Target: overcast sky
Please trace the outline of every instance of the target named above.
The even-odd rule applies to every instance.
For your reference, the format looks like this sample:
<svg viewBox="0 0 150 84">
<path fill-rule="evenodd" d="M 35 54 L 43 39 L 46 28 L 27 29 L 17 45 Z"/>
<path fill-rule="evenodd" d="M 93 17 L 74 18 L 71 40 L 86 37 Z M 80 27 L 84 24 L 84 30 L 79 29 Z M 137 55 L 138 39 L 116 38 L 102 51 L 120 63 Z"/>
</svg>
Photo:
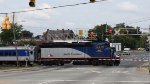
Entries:
<svg viewBox="0 0 150 84">
<path fill-rule="evenodd" d="M 139 26 L 144 29 L 143 30 L 147 31 L 150 24 L 150 21 L 146 21 L 138 23 L 134 23 L 137 21 L 141 21 L 146 19 L 150 19 L 150 9 L 149 11 L 150 5 L 150 0 L 108 0 L 103 2 L 93 3 L 86 5 L 82 5 L 78 6 L 61 8 L 55 9 L 51 9 L 47 10 L 39 11 L 24 13 L 20 13 L 16 14 L 15 19 L 15 21 L 19 24 L 23 25 L 24 29 L 30 31 L 34 33 L 34 35 L 41 34 L 47 30 L 48 29 L 63 29 L 61 28 L 68 29 L 72 29 L 75 31 L 82 29 L 87 30 L 94 27 L 96 25 L 105 24 L 106 22 L 112 26 L 116 25 L 115 24 L 124 22 L 128 25 L 135 26 Z M 37 0 L 36 2 L 36 6 L 35 8 L 31 8 L 28 6 L 29 0 L 0 0 L 0 12 L 3 13 L 8 12 L 12 12 L 40 8 L 50 7 L 63 5 L 80 3 L 85 2 L 89 2 L 89 0 Z M 0 15 L 0 24 L 3 19 L 4 15 Z M 10 19 L 12 18 L 12 14 L 9 14 Z"/>
</svg>

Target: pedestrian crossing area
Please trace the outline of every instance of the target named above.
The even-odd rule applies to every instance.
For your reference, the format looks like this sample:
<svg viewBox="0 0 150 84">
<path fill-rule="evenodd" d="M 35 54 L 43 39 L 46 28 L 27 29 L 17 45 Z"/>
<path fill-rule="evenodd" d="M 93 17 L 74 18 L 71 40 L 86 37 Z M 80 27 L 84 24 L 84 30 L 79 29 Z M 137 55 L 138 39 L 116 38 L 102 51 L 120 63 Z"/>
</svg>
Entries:
<svg viewBox="0 0 150 84">
<path fill-rule="evenodd" d="M 146 62 L 150 61 L 150 59 L 148 58 L 129 58 L 131 59 L 127 58 L 119 59 L 122 61 L 136 61 L 143 62 L 141 61 Z"/>
<path fill-rule="evenodd" d="M 126 58 L 114 59 L 100 59 L 98 60 L 103 61 L 107 60 L 105 61 L 110 60 L 114 60 L 127 61 L 136 61 L 143 62 L 141 61 L 146 62 L 150 61 L 150 58 L 145 57 L 143 58 L 133 57 L 129 57 L 131 58 Z"/>
</svg>

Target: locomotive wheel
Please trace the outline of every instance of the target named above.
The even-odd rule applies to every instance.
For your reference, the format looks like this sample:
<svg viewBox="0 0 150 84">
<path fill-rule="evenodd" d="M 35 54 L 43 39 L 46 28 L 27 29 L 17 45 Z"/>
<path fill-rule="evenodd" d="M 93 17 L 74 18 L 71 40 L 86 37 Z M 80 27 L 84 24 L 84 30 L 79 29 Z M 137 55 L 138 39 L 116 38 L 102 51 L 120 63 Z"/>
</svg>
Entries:
<svg viewBox="0 0 150 84">
<path fill-rule="evenodd" d="M 60 66 L 63 66 L 64 64 L 64 62 L 62 60 L 60 63 Z"/>
<path fill-rule="evenodd" d="M 98 66 L 99 65 L 99 61 L 97 60 L 93 60 L 92 63 L 93 66 Z"/>
<path fill-rule="evenodd" d="M 115 60 L 114 65 L 115 66 L 119 66 L 120 62 L 121 61 Z"/>
<path fill-rule="evenodd" d="M 113 66 L 114 65 L 114 61 L 108 61 L 107 64 L 107 66 Z"/>
</svg>

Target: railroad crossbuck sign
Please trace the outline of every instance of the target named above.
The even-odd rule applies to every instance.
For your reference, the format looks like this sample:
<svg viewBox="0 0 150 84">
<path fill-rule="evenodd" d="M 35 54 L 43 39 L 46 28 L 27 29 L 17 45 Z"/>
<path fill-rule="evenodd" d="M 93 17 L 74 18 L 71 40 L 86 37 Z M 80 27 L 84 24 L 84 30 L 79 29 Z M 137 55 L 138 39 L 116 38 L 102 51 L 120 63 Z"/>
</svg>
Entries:
<svg viewBox="0 0 150 84">
<path fill-rule="evenodd" d="M 120 29 L 115 29 L 115 34 L 113 35 L 120 35 Z"/>
<path fill-rule="evenodd" d="M 136 34 L 130 34 L 128 33 L 130 29 L 131 30 L 135 30 L 135 28 L 120 28 L 118 29 L 114 29 L 115 32 L 114 35 L 142 35 L 144 34 L 139 34 L 138 32 L 138 28 L 137 30 L 136 28 L 137 32 Z M 127 34 L 120 34 L 120 30 L 126 30 L 127 32 Z"/>
</svg>

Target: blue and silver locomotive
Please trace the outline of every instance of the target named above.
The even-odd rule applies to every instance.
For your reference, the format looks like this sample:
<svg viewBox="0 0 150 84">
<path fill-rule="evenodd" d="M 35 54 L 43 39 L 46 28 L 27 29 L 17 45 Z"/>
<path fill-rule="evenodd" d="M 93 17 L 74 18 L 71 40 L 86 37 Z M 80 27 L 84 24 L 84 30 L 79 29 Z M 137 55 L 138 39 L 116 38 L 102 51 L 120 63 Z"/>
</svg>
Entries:
<svg viewBox="0 0 150 84">
<path fill-rule="evenodd" d="M 118 57 L 115 54 L 115 48 L 111 48 L 109 42 L 78 42 L 66 43 L 68 42 L 55 42 L 51 43 L 47 43 L 42 45 L 40 45 L 40 58 L 41 62 L 48 64 L 49 62 L 51 65 L 51 62 L 58 62 L 58 64 L 62 65 L 66 62 L 65 61 L 69 60 L 75 64 L 80 64 L 82 62 L 87 62 L 89 64 L 97 65 L 101 64 L 112 65 L 119 65 L 120 61 Z"/>
</svg>

